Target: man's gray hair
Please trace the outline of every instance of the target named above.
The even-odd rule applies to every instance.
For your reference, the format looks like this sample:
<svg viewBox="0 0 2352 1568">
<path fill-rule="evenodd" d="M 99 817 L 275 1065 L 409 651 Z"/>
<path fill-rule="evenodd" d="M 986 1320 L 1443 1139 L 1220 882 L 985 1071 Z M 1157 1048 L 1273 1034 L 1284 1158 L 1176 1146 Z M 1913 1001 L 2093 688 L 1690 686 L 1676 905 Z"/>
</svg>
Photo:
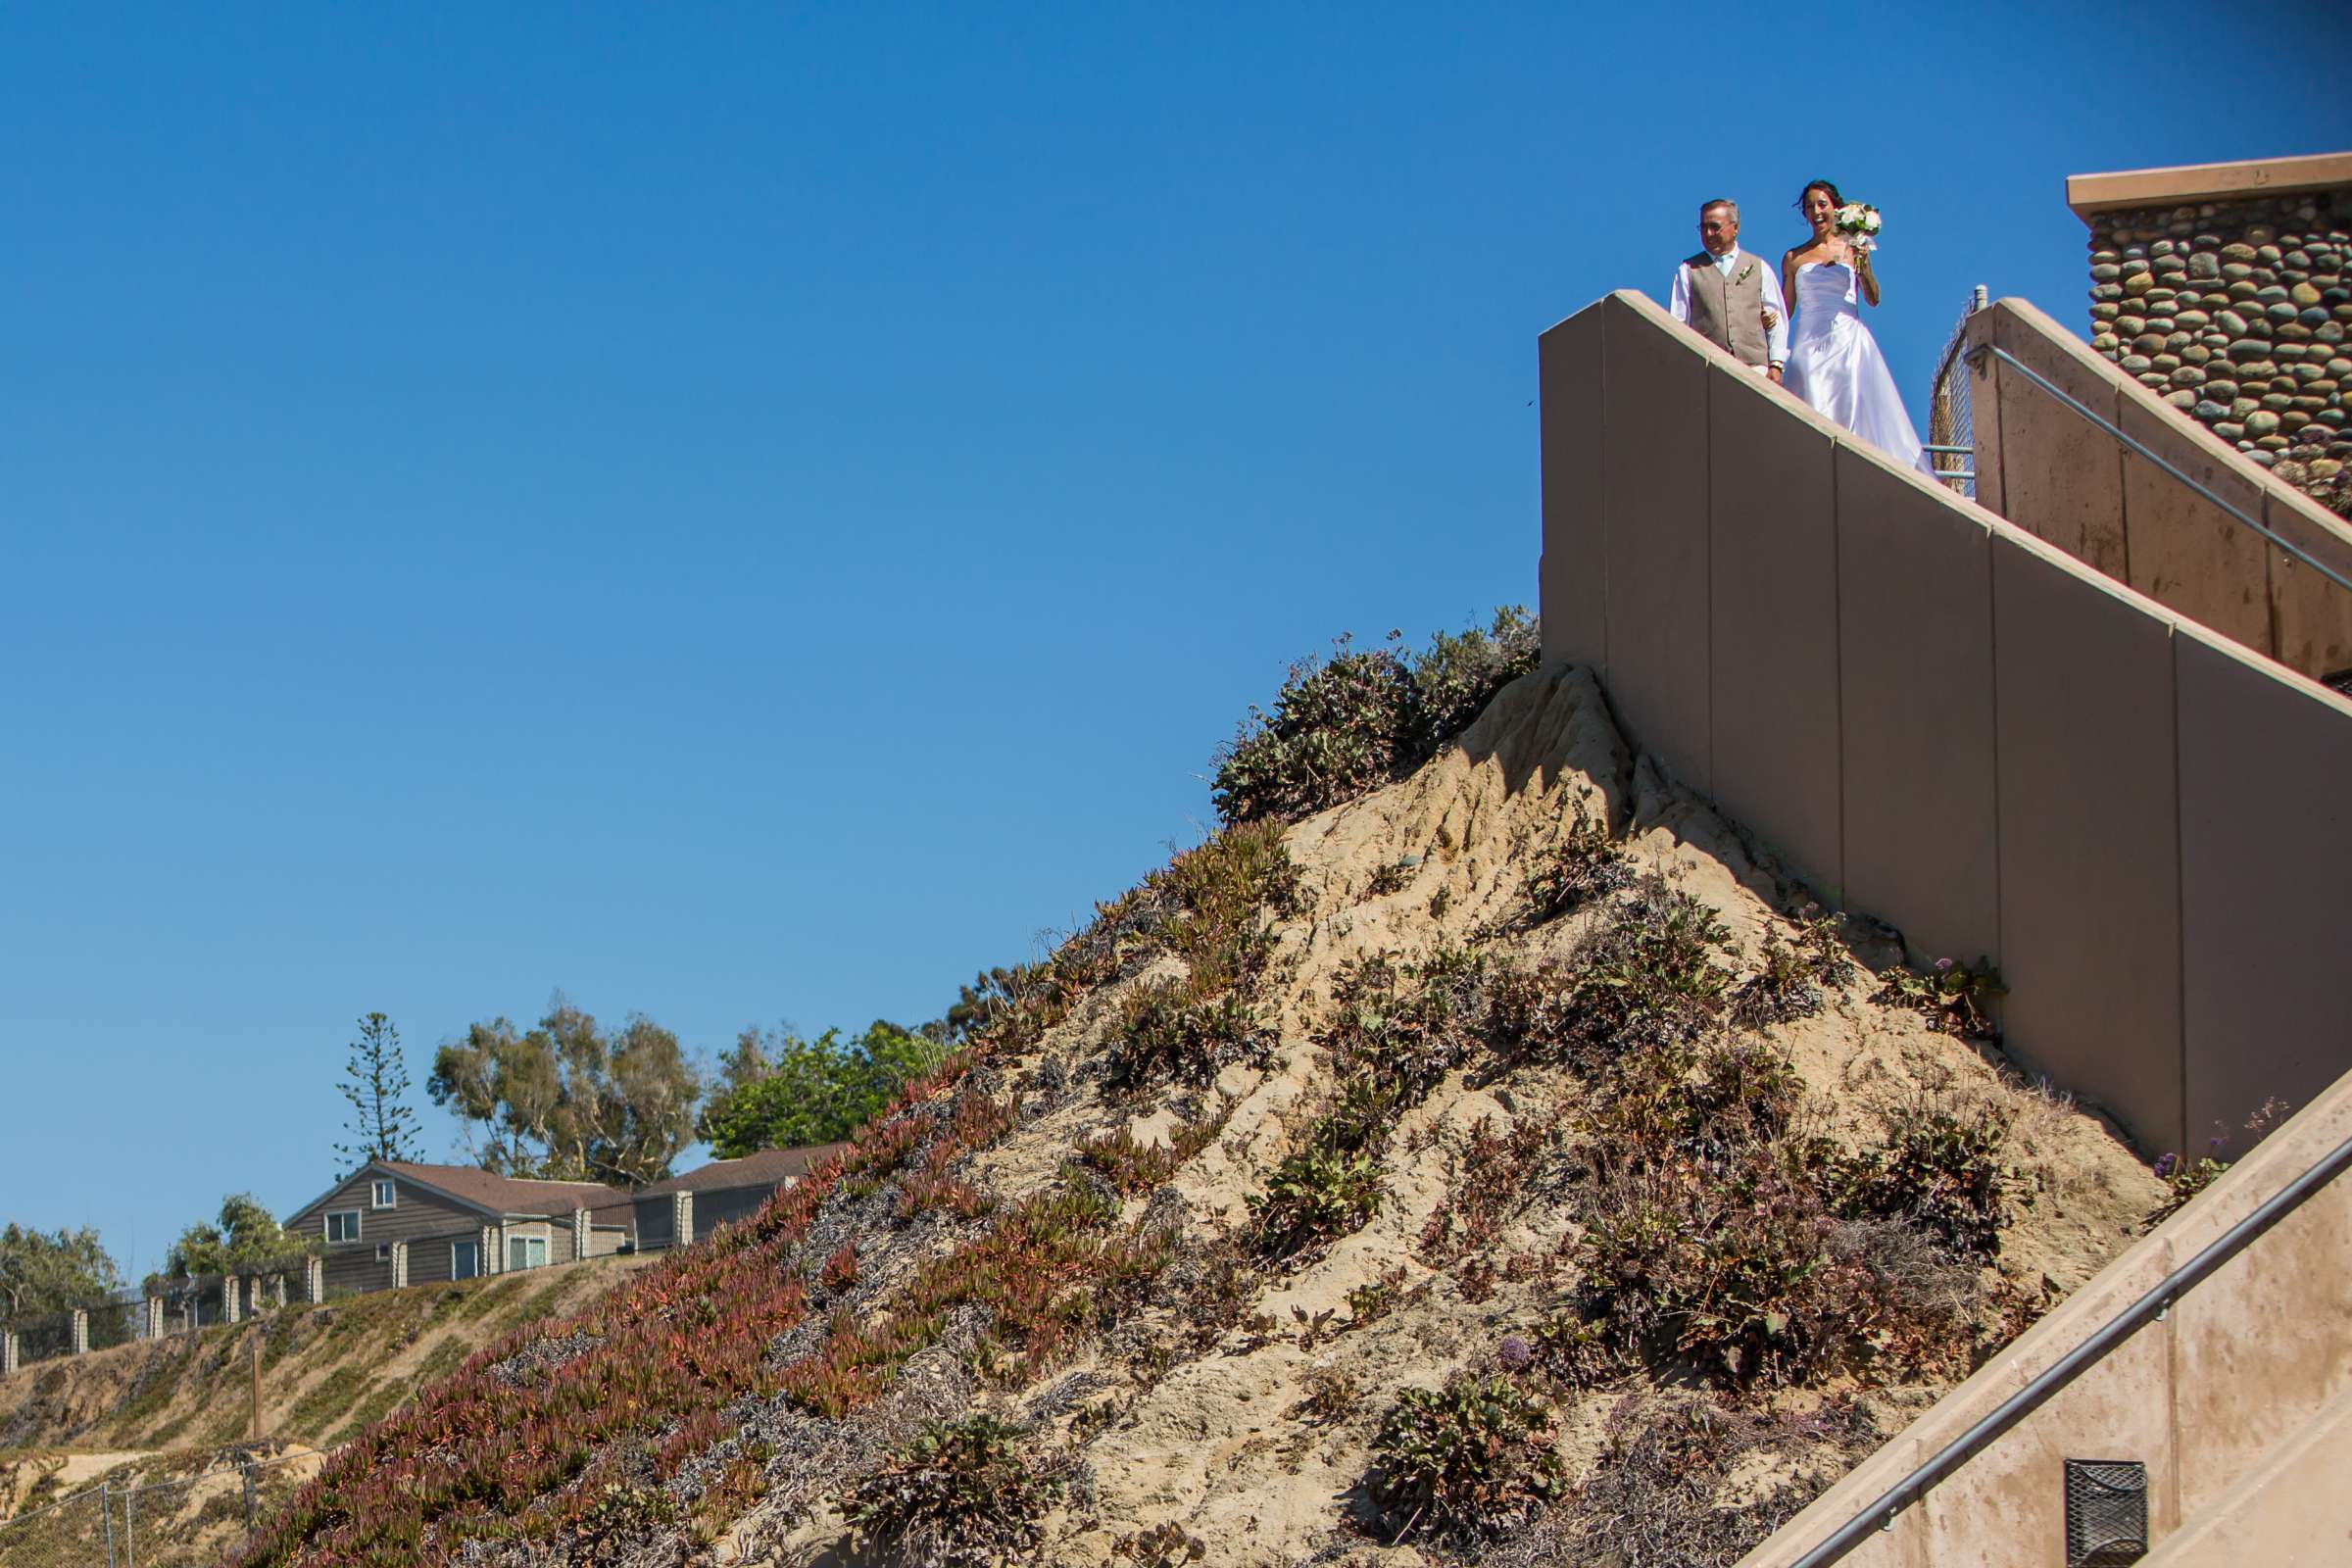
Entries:
<svg viewBox="0 0 2352 1568">
<path fill-rule="evenodd" d="M 1727 209 L 1733 221 L 1739 221 L 1740 211 L 1737 203 L 1727 198 L 1716 198 L 1704 202 L 1698 212 L 1702 220 L 1707 213 L 1718 208 Z"/>
</svg>

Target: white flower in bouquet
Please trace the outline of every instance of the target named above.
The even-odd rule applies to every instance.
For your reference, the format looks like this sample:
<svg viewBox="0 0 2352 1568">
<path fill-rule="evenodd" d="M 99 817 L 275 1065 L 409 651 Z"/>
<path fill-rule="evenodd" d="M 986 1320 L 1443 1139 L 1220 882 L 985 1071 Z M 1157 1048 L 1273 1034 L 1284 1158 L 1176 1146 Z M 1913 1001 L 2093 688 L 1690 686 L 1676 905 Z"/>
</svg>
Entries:
<svg viewBox="0 0 2352 1568">
<path fill-rule="evenodd" d="M 1860 203 L 1848 203 L 1839 208 L 1833 220 L 1833 229 L 1856 249 L 1866 251 L 1874 248 L 1881 226 L 1881 216 L 1875 207 Z"/>
</svg>

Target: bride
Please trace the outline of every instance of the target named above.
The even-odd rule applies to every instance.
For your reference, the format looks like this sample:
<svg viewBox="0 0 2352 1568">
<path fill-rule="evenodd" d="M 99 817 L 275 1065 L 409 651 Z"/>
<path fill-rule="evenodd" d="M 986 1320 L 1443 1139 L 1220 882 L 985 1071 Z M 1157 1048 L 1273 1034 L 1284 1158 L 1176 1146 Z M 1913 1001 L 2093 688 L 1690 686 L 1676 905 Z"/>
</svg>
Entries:
<svg viewBox="0 0 2352 1568">
<path fill-rule="evenodd" d="M 1797 204 L 1812 228 L 1810 239 L 1786 253 L 1781 267 L 1785 297 L 1791 302 L 1794 326 L 1783 384 L 1818 411 L 1901 462 L 1934 473 L 1882 352 L 1860 316 L 1858 299 L 1877 307 L 1882 295 L 1867 249 L 1854 246 L 1832 227 L 1842 200 L 1835 184 L 1819 179 L 1805 186 Z"/>
</svg>

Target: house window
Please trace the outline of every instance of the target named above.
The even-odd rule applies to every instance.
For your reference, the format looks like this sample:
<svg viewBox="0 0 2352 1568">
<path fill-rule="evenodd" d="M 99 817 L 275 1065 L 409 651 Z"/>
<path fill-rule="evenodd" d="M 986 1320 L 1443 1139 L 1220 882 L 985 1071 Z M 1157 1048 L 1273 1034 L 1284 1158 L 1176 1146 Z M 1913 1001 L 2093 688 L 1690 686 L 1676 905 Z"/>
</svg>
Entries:
<svg viewBox="0 0 2352 1568">
<path fill-rule="evenodd" d="M 375 1248 L 375 1259 L 380 1262 L 389 1261 L 391 1254 L 389 1244 L 378 1243 Z"/>
<path fill-rule="evenodd" d="M 511 1236 L 508 1243 L 508 1268 L 512 1271 L 546 1266 L 548 1259 L 548 1242 L 545 1237 L 531 1236 Z"/>
<path fill-rule="evenodd" d="M 362 1218 L 361 1211 L 355 1210 L 329 1211 L 324 1216 L 325 1238 L 329 1243 L 356 1242 L 362 1238 Z"/>
<path fill-rule="evenodd" d="M 474 1278 L 480 1273 L 478 1243 L 471 1240 L 453 1242 L 451 1246 L 451 1277 L 453 1281 Z"/>
<path fill-rule="evenodd" d="M 394 1181 L 387 1179 L 373 1181 L 371 1206 L 376 1209 L 390 1209 L 396 1206 L 396 1187 Z"/>
</svg>

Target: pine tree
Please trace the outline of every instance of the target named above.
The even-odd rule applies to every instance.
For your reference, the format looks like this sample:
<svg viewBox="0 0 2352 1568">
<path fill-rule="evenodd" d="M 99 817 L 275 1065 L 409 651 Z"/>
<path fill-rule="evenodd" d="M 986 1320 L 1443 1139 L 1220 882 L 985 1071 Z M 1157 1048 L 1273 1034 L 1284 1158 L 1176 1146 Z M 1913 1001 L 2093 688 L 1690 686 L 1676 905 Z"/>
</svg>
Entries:
<svg viewBox="0 0 2352 1568">
<path fill-rule="evenodd" d="M 345 1082 L 337 1088 L 353 1108 L 347 1127 L 355 1142 L 334 1148 L 354 1171 L 374 1159 L 413 1161 L 417 1158 L 416 1113 L 408 1102 L 410 1084 L 396 1029 L 386 1014 L 372 1011 L 359 1021 L 360 1038 L 351 1043 Z"/>
</svg>

